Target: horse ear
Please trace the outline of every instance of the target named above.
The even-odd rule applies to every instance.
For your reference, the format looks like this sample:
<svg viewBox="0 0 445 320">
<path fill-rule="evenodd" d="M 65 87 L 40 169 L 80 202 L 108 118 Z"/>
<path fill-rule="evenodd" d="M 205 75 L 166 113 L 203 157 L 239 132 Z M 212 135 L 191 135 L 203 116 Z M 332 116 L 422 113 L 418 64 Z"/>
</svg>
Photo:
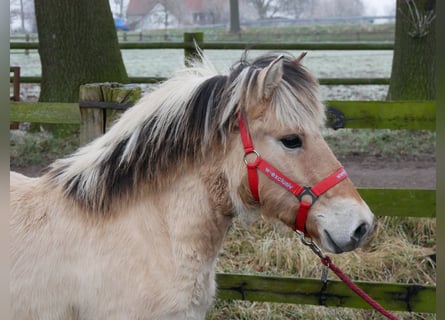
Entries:
<svg viewBox="0 0 445 320">
<path fill-rule="evenodd" d="M 258 78 L 258 97 L 261 99 L 268 99 L 271 97 L 274 90 L 278 85 L 282 78 L 283 74 L 283 56 L 281 55 L 271 62 L 267 67 L 260 71 Z"/>
<path fill-rule="evenodd" d="M 294 60 L 294 64 L 296 64 L 296 65 L 300 64 L 301 60 L 307 55 L 307 52 L 303 52 Z"/>
</svg>

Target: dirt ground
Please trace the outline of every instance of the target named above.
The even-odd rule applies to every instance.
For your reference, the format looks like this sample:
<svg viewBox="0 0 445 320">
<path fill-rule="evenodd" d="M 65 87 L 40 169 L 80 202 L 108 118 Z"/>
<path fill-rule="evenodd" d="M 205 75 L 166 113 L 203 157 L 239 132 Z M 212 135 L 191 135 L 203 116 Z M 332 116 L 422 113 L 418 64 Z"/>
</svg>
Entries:
<svg viewBox="0 0 445 320">
<path fill-rule="evenodd" d="M 359 187 L 391 188 L 436 189 L 436 170 L 434 161 L 406 160 L 402 162 L 383 159 L 377 163 L 370 161 L 361 161 L 347 160 L 342 162 L 354 184 Z"/>
<path fill-rule="evenodd" d="M 351 179 L 357 187 L 393 188 L 434 189 L 436 186 L 436 169 L 434 160 L 427 160 L 405 159 L 401 162 L 386 158 L 354 157 L 352 158 L 339 159 L 347 171 Z M 39 176 L 45 168 L 41 166 L 31 166 L 27 167 L 16 168 L 12 167 L 11 169 L 29 176 Z"/>
</svg>

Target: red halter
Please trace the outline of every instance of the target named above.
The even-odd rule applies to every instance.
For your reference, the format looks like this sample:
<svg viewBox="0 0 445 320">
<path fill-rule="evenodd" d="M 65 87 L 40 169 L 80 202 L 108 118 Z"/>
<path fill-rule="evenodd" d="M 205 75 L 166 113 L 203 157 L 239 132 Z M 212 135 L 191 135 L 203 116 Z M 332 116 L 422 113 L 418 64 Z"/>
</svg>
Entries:
<svg viewBox="0 0 445 320">
<path fill-rule="evenodd" d="M 296 215 L 296 221 L 293 230 L 303 232 L 305 236 L 310 237 L 305 228 L 308 213 L 310 208 L 319 197 L 328 190 L 346 178 L 347 174 L 343 167 L 314 186 L 302 186 L 288 178 L 276 168 L 263 159 L 255 149 L 245 120 L 240 111 L 238 114 L 238 120 L 242 142 L 244 147 L 244 161 L 248 170 L 248 179 L 251 192 L 254 198 L 259 202 L 258 181 L 258 174 L 257 169 L 261 170 L 265 175 L 295 195 L 301 203 Z M 253 162 L 249 162 L 246 157 L 253 153 L 256 157 Z M 309 195 L 312 199 L 311 203 L 302 200 L 304 195 Z"/>
</svg>

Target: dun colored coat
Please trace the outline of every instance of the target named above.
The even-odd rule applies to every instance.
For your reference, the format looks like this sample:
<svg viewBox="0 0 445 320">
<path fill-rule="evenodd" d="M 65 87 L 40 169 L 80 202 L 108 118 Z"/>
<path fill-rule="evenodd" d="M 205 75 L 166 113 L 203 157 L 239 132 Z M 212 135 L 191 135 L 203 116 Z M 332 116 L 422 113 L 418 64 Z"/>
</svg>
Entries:
<svg viewBox="0 0 445 320">
<path fill-rule="evenodd" d="M 141 99 L 139 103 L 125 113 L 106 134 L 80 149 L 69 157 L 55 161 L 42 177 L 31 178 L 12 172 L 10 185 L 11 229 L 11 292 L 13 319 L 103 319 L 203 319 L 215 295 L 214 271 L 217 254 L 233 218 L 263 215 L 280 219 L 285 225 L 294 226 L 299 201 L 296 197 L 263 174 L 259 174 L 259 202 L 253 198 L 248 184 L 243 150 L 236 116 L 240 111 L 245 115 L 256 150 L 269 162 L 292 179 L 303 185 L 314 185 L 341 167 L 321 136 L 320 129 L 324 123 L 324 108 L 319 99 L 317 82 L 301 64 L 299 60 L 289 56 L 264 55 L 250 63 L 243 59 L 226 74 L 218 74 L 207 62 L 181 72 Z M 373 229 L 374 217 L 348 178 L 321 196 L 310 210 L 306 225 L 307 233 L 327 251 L 339 252 L 352 250 L 361 245 Z"/>
</svg>

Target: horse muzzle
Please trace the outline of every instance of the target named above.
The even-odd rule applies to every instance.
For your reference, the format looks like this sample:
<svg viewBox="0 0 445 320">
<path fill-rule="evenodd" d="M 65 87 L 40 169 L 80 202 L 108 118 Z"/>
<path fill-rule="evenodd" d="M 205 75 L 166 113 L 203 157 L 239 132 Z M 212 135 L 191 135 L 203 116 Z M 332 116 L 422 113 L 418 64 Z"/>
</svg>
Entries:
<svg viewBox="0 0 445 320">
<path fill-rule="evenodd" d="M 363 201 L 362 205 L 347 203 L 351 201 L 342 201 L 335 203 L 333 212 L 329 207 L 329 213 L 315 213 L 317 221 L 319 238 L 317 241 L 324 250 L 334 253 L 341 253 L 354 250 L 369 242 L 375 230 L 375 217 Z"/>
</svg>

